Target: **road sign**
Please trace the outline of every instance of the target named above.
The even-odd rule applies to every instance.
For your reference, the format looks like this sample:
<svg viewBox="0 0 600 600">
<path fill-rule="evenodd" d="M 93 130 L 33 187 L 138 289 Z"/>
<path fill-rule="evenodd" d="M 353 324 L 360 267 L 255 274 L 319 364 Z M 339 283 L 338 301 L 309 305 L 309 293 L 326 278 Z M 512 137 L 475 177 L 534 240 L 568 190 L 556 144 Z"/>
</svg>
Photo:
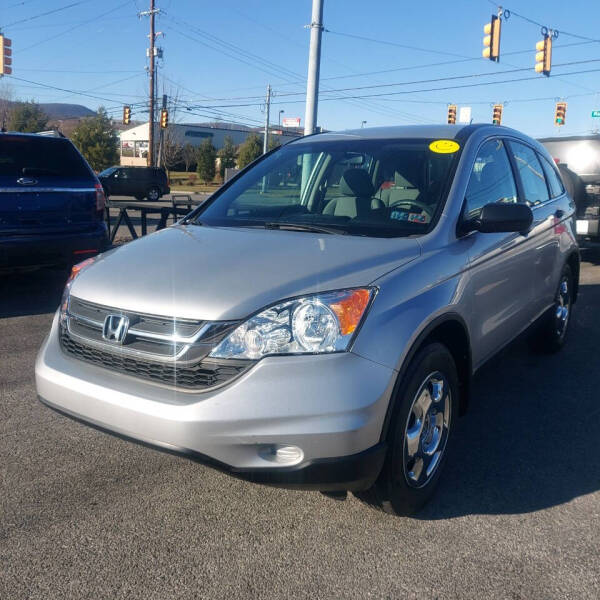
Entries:
<svg viewBox="0 0 600 600">
<path fill-rule="evenodd" d="M 471 107 L 469 106 L 462 106 L 464 107 L 460 107 L 459 114 L 459 120 L 458 118 L 459 123 L 463 123 L 468 124 L 471 122 Z"/>
<path fill-rule="evenodd" d="M 299 118 L 294 118 L 285 117 L 282 121 L 282 125 L 285 127 L 299 127 L 301 119 L 298 117 Z"/>
<path fill-rule="evenodd" d="M 591 116 L 594 118 L 600 118 L 600 110 L 594 110 L 591 112 Z"/>
</svg>

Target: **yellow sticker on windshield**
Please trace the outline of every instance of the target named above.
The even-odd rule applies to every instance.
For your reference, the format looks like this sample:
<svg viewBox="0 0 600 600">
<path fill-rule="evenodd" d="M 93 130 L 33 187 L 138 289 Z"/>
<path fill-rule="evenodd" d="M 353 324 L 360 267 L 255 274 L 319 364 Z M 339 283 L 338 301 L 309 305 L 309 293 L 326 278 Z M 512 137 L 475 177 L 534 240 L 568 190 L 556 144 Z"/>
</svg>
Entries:
<svg viewBox="0 0 600 600">
<path fill-rule="evenodd" d="M 458 143 L 452 140 L 437 140 L 430 143 L 429 148 L 432 152 L 447 154 L 448 153 L 454 153 L 459 150 L 460 147 Z"/>
</svg>

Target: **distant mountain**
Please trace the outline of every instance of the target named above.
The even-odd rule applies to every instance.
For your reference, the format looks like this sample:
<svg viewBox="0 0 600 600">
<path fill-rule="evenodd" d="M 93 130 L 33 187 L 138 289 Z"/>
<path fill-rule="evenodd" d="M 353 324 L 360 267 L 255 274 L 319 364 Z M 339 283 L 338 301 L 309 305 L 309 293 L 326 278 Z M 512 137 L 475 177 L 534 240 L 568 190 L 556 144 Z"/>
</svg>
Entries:
<svg viewBox="0 0 600 600">
<path fill-rule="evenodd" d="M 77 104 L 55 103 L 41 103 L 40 106 L 46 115 L 51 119 L 60 119 L 79 118 L 96 115 L 96 112 L 82 105 Z"/>
</svg>

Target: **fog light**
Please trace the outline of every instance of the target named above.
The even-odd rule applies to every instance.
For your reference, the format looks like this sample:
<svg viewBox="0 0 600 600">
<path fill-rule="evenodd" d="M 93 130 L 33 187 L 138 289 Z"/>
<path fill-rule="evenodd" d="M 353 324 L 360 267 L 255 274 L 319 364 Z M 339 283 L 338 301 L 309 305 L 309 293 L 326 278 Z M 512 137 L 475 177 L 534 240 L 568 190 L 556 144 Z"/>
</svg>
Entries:
<svg viewBox="0 0 600 600">
<path fill-rule="evenodd" d="M 261 448 L 259 453 L 262 458 L 269 461 L 283 465 L 287 465 L 296 464 L 302 461 L 303 457 L 303 452 L 301 448 L 291 445 L 271 445 Z"/>
</svg>

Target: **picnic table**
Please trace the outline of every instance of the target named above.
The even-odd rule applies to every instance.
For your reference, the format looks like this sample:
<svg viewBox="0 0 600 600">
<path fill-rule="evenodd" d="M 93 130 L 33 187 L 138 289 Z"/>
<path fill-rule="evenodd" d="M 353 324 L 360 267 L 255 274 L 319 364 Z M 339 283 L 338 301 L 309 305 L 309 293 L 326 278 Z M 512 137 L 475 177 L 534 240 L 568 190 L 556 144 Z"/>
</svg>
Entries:
<svg viewBox="0 0 600 600">
<path fill-rule="evenodd" d="M 160 220 L 155 230 L 164 229 L 171 214 L 173 218 L 173 224 L 181 216 L 185 216 L 196 206 L 203 202 L 205 198 L 195 198 L 187 194 L 173 194 L 171 200 L 154 202 L 146 201 L 107 200 L 105 208 L 110 239 L 113 243 L 118 230 L 122 225 L 126 225 L 133 239 L 139 238 L 131 219 L 129 211 L 136 211 L 140 213 L 141 227 L 141 236 L 147 235 L 147 215 L 160 214 Z M 110 212 L 111 208 L 119 209 L 119 214 L 116 223 L 112 227 Z"/>
</svg>

